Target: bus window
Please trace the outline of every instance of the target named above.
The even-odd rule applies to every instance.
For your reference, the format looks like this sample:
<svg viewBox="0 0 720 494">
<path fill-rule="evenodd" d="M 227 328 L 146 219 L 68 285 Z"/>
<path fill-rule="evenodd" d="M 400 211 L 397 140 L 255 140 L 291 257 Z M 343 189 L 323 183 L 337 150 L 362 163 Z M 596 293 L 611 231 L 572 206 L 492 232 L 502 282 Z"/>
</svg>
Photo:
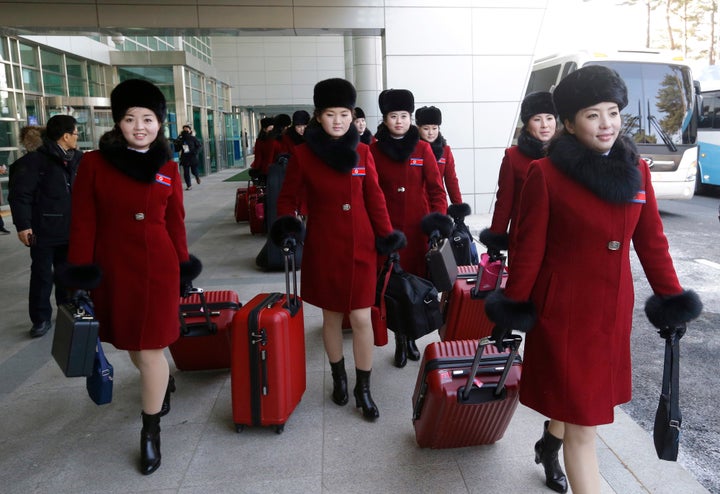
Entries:
<svg viewBox="0 0 720 494">
<path fill-rule="evenodd" d="M 702 109 L 699 121 L 698 136 L 699 149 L 697 187 L 698 192 L 702 191 L 704 186 L 720 186 L 720 89 L 716 89 L 712 86 L 720 86 L 714 81 L 701 82 L 702 92 Z"/>
</svg>

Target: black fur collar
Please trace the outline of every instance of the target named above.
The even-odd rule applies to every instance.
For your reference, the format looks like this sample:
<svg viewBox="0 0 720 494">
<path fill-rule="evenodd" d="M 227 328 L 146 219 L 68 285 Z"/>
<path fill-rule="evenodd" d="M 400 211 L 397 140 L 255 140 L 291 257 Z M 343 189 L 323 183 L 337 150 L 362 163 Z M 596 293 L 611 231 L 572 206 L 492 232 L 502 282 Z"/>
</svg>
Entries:
<svg viewBox="0 0 720 494">
<path fill-rule="evenodd" d="M 386 125 L 381 123 L 376 134 L 379 149 L 393 161 L 404 162 L 410 157 L 419 140 L 419 132 L 416 126 L 411 125 L 409 130 L 401 139 L 396 139 L 392 137 Z"/>
<path fill-rule="evenodd" d="M 294 126 L 292 126 L 286 130 L 286 134 L 296 146 L 304 142 L 304 138 L 303 135 L 298 134 Z"/>
<path fill-rule="evenodd" d="M 432 143 L 429 143 L 437 162 L 442 158 L 445 147 L 447 143 L 445 139 L 440 132 L 437 137 Z"/>
<path fill-rule="evenodd" d="M 523 128 L 518 137 L 518 147 L 521 152 L 530 158 L 537 159 L 541 158 L 545 156 L 545 143 L 534 137 Z"/>
<path fill-rule="evenodd" d="M 143 153 L 128 148 L 126 142 L 118 136 L 115 131 L 110 131 L 103 135 L 99 143 L 99 148 L 103 157 L 110 162 L 113 166 L 124 174 L 140 182 L 151 183 L 155 180 L 157 172 L 170 158 L 169 145 L 163 140 L 156 140 L 147 152 Z"/>
<path fill-rule="evenodd" d="M 338 139 L 333 139 L 324 131 L 320 125 L 311 123 L 306 128 L 304 136 L 306 143 L 312 152 L 318 156 L 322 161 L 332 168 L 341 173 L 349 173 L 359 162 L 359 156 L 357 152 L 357 147 L 360 140 L 360 137 L 355 126 L 351 124 L 347 133 Z"/>
<path fill-rule="evenodd" d="M 638 154 L 634 144 L 631 140 L 625 137 L 618 138 L 608 155 L 600 155 L 591 151 L 581 144 L 573 135 L 563 134 L 549 144 L 548 156 L 554 165 L 566 175 L 583 185 L 600 198 L 611 203 L 622 203 L 631 201 L 640 189 L 641 183 L 641 176 L 638 167 Z"/>
<path fill-rule="evenodd" d="M 361 142 L 367 145 L 370 145 L 372 141 L 372 132 L 368 129 L 366 128 L 363 133 L 363 134 L 360 135 L 360 142 Z"/>
</svg>

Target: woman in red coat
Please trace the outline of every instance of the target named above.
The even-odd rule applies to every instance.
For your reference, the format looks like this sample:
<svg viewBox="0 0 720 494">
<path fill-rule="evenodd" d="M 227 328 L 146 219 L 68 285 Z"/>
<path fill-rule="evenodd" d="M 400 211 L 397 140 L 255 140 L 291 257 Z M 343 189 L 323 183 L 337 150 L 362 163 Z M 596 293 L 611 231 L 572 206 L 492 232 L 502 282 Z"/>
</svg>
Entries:
<svg viewBox="0 0 720 494">
<path fill-rule="evenodd" d="M 274 140 L 270 134 L 274 127 L 274 119 L 271 117 L 265 117 L 260 120 L 261 130 L 255 142 L 254 149 L 254 160 L 250 168 L 250 174 L 254 177 L 266 177 L 268 167 L 270 162 Z"/>
<path fill-rule="evenodd" d="M 298 194 L 304 191 L 308 214 L 307 229 L 302 262 L 301 290 L 304 301 L 320 307 L 323 315 L 323 341 L 330 362 L 333 380 L 332 400 L 340 406 L 348 402 L 347 383 L 343 353 L 342 318 L 348 312 L 353 334 L 353 349 L 356 371 L 355 401 L 366 419 L 373 420 L 380 416 L 369 389 L 374 343 L 370 307 L 374 305 L 377 274 L 377 251 L 386 254 L 404 245 L 404 234 L 392 229 L 382 192 L 379 187 L 373 159 L 366 145 L 359 143 L 359 136 L 352 122 L 352 112 L 357 94 L 352 84 L 342 79 L 329 79 L 317 83 L 314 89 L 315 115 L 304 134 L 306 142 L 293 149 L 278 202 L 278 220 L 271 226 L 271 236 L 276 243 L 281 243 L 286 236 L 301 236 L 302 224 L 295 214 Z"/>
<path fill-rule="evenodd" d="M 360 141 L 365 144 L 369 145 L 376 140 L 375 139 L 371 131 L 367 128 L 366 117 L 363 109 L 359 107 L 355 107 L 354 112 L 354 118 L 353 122 L 360 136 Z"/>
<path fill-rule="evenodd" d="M 182 183 L 177 164 L 170 160 L 170 147 L 162 132 L 162 123 L 166 115 L 166 104 L 162 92 L 150 82 L 135 79 L 122 82 L 111 92 L 111 106 L 115 127 L 100 138 L 99 150 L 84 154 L 73 189 L 71 231 L 66 276 L 68 286 L 91 290 L 102 341 L 129 352 L 130 359 L 140 372 L 142 390 L 141 473 L 150 474 L 160 466 L 160 417 L 170 410 L 169 394 L 174 387 L 164 349 L 179 337 L 178 313 L 181 282 L 188 282 L 200 273 L 200 262 L 188 254 L 184 221 Z"/>
<path fill-rule="evenodd" d="M 462 198 L 457 177 L 454 157 L 450 147 L 440 132 L 440 127 L 442 123 L 442 115 L 440 110 L 436 106 L 425 107 L 418 108 L 415 112 L 415 119 L 421 139 L 429 143 L 438 164 L 441 179 L 449 196 L 451 204 L 462 204 Z"/>
<path fill-rule="evenodd" d="M 548 157 L 531 162 L 519 204 L 516 244 L 513 251 L 513 264 L 505 290 L 491 293 L 486 300 L 486 313 L 498 325 L 492 336 L 500 337 L 511 329 L 527 331 L 520 402 L 552 419 L 545 423 L 543 437 L 535 444 L 536 461 L 544 466 L 547 486 L 564 493 L 568 487 L 557 458 L 562 442 L 569 482 L 574 492 L 593 493 L 601 490 L 595 446 L 596 425 L 612 423 L 614 406 L 631 400 L 631 366 L 630 343 L 634 298 L 630 258 L 631 242 L 654 292 L 645 304 L 645 312 L 663 336 L 698 316 L 703 306 L 695 292 L 683 290 L 676 275 L 658 209 L 647 164 L 640 159 L 632 140 L 618 137 L 622 125 L 620 112 L 627 104 L 627 87 L 614 70 L 600 66 L 587 66 L 568 75 L 555 89 L 552 97 L 565 129 L 548 147 Z"/>
<path fill-rule="evenodd" d="M 545 156 L 545 147 L 556 132 L 557 120 L 551 92 L 535 92 L 526 96 L 522 102 L 520 115 L 523 125 L 520 132 L 517 145 L 506 149 L 499 171 L 498 186 L 491 226 L 480 233 L 480 241 L 490 249 L 495 251 L 506 250 L 513 251 L 520 195 L 526 177 L 530 162 Z"/>
<path fill-rule="evenodd" d="M 428 239 L 421 229 L 421 221 L 428 213 L 433 212 L 444 215 L 447 210 L 447 200 L 434 154 L 428 143 L 420 139 L 417 127 L 411 124 L 411 116 L 414 110 L 414 96 L 408 89 L 391 89 L 380 92 L 379 106 L 384 119 L 376 135 L 377 141 L 371 144 L 370 148 L 376 163 L 380 186 L 384 193 L 393 227 L 404 232 L 408 242 L 408 246 L 400 251 L 400 263 L 405 271 L 422 277 L 426 276 L 425 254 L 428 249 Z M 413 340 L 407 338 L 395 327 L 396 348 L 394 363 L 401 368 L 405 366 L 408 358 L 419 360 L 420 354 Z M 446 217 L 449 222 L 452 230 L 452 219 Z"/>
</svg>

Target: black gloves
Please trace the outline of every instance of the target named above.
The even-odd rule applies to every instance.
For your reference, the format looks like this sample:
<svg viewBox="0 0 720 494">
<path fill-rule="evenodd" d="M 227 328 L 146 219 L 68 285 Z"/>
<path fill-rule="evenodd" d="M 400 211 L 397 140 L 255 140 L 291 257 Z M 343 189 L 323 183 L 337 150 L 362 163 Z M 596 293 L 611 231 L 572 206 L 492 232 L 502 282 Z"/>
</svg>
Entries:
<svg viewBox="0 0 720 494">
<path fill-rule="evenodd" d="M 202 263 L 198 258 L 191 254 L 188 261 L 180 263 L 180 297 L 187 297 L 191 288 L 193 287 L 192 282 L 195 278 L 197 278 L 202 271 Z"/>
<path fill-rule="evenodd" d="M 393 230 L 387 237 L 377 237 L 375 243 L 376 249 L 380 255 L 386 255 L 404 248 L 407 244 L 407 240 L 405 234 L 399 230 Z"/>
<path fill-rule="evenodd" d="M 450 204 L 448 208 L 447 214 L 451 217 L 456 221 L 464 221 L 465 217 L 471 214 L 471 209 L 469 205 L 465 203 Z"/>
<path fill-rule="evenodd" d="M 305 231 L 305 225 L 300 219 L 295 216 L 289 215 L 285 215 L 277 218 L 270 227 L 270 238 L 274 244 L 282 248 L 286 246 L 292 247 L 298 243 L 304 241 Z"/>
<path fill-rule="evenodd" d="M 673 336 L 677 336 L 678 341 L 685 334 L 687 327 L 686 325 L 682 325 L 677 327 L 667 327 L 659 329 L 658 333 L 661 337 L 665 339 L 669 339 L 673 337 Z"/>
<path fill-rule="evenodd" d="M 659 329 L 659 334 L 664 338 L 670 338 L 675 332 L 680 338 L 685 333 L 686 327 L 686 323 L 698 317 L 702 310 L 703 306 L 697 294 L 691 290 L 686 290 L 677 295 L 665 296 L 653 295 L 648 298 L 645 305 L 645 311 L 649 320 L 655 327 Z"/>
<path fill-rule="evenodd" d="M 102 272 L 100 268 L 97 264 L 92 264 L 78 265 L 66 264 L 57 271 L 56 275 L 60 284 L 69 289 L 74 289 L 91 290 L 95 288 L 99 285 L 102 278 Z"/>
<path fill-rule="evenodd" d="M 436 212 L 431 212 L 423 217 L 421 221 L 421 229 L 428 237 L 432 236 L 434 232 L 437 232 L 441 238 L 446 238 L 450 236 L 453 230 L 454 224 L 453 219 L 449 216 Z"/>
<path fill-rule="evenodd" d="M 491 338 L 494 342 L 495 347 L 502 353 L 507 346 L 503 340 L 510 337 L 513 329 L 510 329 L 495 325 L 492 330 Z"/>
<path fill-rule="evenodd" d="M 497 233 L 492 231 L 488 228 L 481 230 L 479 237 L 479 241 L 488 247 L 488 253 L 504 250 L 508 250 L 509 242 L 509 238 L 507 233 Z"/>
</svg>

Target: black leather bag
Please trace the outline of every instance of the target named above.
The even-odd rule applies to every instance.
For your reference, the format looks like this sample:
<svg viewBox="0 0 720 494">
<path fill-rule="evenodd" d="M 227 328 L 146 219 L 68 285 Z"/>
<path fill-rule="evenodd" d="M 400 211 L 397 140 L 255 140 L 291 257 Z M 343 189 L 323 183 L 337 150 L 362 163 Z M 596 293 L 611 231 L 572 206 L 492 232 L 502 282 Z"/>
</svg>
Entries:
<svg viewBox="0 0 720 494">
<path fill-rule="evenodd" d="M 54 335 L 52 345 L 51 353 L 66 377 L 86 377 L 92 375 L 98 337 L 99 325 L 93 315 L 91 303 L 87 297 L 81 297 L 75 296 L 71 302 L 62 305 L 58 308 Z"/>
<path fill-rule="evenodd" d="M 397 254 L 391 254 L 384 268 L 383 272 L 391 271 L 384 298 L 387 312 L 387 327 L 396 333 L 405 335 L 412 339 L 417 339 L 439 328 L 442 324 L 442 317 L 438 296 L 438 292 L 432 282 L 420 277 L 403 271 L 399 264 L 399 258 Z"/>
<path fill-rule="evenodd" d="M 477 265 L 479 261 L 477 248 L 471 233 L 469 229 L 461 218 L 454 218 L 454 227 L 452 232 L 448 239 L 452 249 L 455 259 L 457 265 Z"/>
<path fill-rule="evenodd" d="M 679 405 L 679 337 L 676 332 L 666 339 L 662 389 L 655 417 L 653 432 L 653 437 L 656 451 L 659 459 L 670 461 L 676 461 L 678 456 L 680 432 L 681 432 L 682 416 Z"/>
<path fill-rule="evenodd" d="M 457 278 L 458 270 L 453 251 L 447 238 L 433 237 L 430 241 L 430 248 L 426 254 L 427 271 L 429 279 L 435 286 L 438 292 L 445 292 L 451 290 Z"/>
</svg>

